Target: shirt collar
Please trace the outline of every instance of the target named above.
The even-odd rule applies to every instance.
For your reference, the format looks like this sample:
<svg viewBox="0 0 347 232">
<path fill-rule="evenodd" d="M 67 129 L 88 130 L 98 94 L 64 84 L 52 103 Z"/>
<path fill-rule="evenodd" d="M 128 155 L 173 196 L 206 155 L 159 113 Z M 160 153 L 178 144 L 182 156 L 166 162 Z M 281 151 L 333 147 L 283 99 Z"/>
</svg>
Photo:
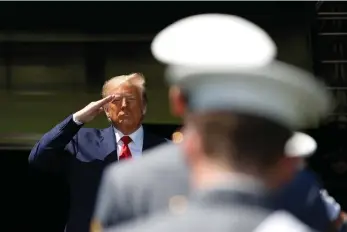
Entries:
<svg viewBox="0 0 347 232">
<path fill-rule="evenodd" d="M 132 143 L 133 142 L 136 144 L 140 143 L 142 141 L 144 132 L 142 127 L 141 125 L 138 129 L 129 135 L 128 136 L 132 139 Z M 113 126 L 116 139 L 117 144 L 118 143 L 124 135 L 123 133 L 118 130 L 114 127 Z"/>
</svg>

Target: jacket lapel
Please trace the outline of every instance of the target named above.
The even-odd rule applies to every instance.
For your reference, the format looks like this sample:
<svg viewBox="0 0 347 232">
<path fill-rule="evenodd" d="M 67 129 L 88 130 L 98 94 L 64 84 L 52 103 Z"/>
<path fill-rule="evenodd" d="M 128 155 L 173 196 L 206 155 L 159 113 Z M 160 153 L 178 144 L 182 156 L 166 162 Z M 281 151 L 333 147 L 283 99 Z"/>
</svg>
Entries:
<svg viewBox="0 0 347 232">
<path fill-rule="evenodd" d="M 116 142 L 116 140 L 113 128 L 112 126 L 111 126 L 107 128 L 103 130 L 102 129 L 101 136 L 101 141 L 100 139 L 101 147 L 100 145 L 102 155 L 106 162 L 106 163 L 110 163 L 118 160 Z"/>
</svg>

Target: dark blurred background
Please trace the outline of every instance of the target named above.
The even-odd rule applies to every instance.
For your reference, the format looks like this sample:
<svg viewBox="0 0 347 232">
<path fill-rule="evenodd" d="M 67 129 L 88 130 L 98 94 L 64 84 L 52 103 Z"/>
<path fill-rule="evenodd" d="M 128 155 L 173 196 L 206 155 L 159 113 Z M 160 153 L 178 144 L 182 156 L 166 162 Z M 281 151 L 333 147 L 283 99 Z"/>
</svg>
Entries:
<svg viewBox="0 0 347 232">
<path fill-rule="evenodd" d="M 347 3 L 341 2 L 280 2 L 272 2 L 64 2 L 1 2 L 0 7 L 0 102 L 1 106 L 0 135 L 1 172 L 3 183 L 2 194 L 4 219 L 2 231 L 18 231 L 25 228 L 25 231 L 46 231 L 54 227 L 58 232 L 63 230 L 68 204 L 67 186 L 59 177 L 27 167 L 27 158 L 31 147 L 41 135 L 67 116 L 93 100 L 99 99 L 101 86 L 105 80 L 113 76 L 134 72 L 141 72 L 146 76 L 149 99 L 149 107 L 145 122 L 157 133 L 170 138 L 173 131 L 179 127 L 180 121 L 170 115 L 167 96 L 167 89 L 163 77 L 164 67 L 156 62 L 150 52 L 150 42 L 156 33 L 174 21 L 183 17 L 199 13 L 231 13 L 245 17 L 264 28 L 274 38 L 279 50 L 278 59 L 298 66 L 315 73 L 323 80 L 336 95 L 336 111 L 325 123 L 307 131 L 318 140 L 319 148 L 317 153 L 309 163 L 319 175 L 332 195 L 347 209 L 347 163 L 346 148 L 344 144 L 347 122 L 346 118 L 347 84 L 345 69 L 346 65 Z M 107 120 L 101 117 L 90 126 L 107 127 Z"/>
</svg>

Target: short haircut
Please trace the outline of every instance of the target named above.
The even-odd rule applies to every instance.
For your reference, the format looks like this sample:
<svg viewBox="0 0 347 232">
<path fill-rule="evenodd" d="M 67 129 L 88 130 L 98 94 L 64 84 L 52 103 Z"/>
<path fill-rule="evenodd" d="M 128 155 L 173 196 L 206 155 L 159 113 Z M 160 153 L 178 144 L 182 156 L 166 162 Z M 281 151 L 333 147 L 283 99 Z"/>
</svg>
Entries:
<svg viewBox="0 0 347 232">
<path fill-rule="evenodd" d="M 192 125 L 201 137 L 203 149 L 207 156 L 210 158 L 221 161 L 229 165 L 233 169 L 242 172 L 262 172 L 276 164 L 284 155 L 284 148 L 287 141 L 292 135 L 292 131 L 281 125 L 264 118 L 242 114 L 234 113 L 227 111 L 219 111 L 215 112 L 192 114 L 187 117 L 187 125 Z"/>
<path fill-rule="evenodd" d="M 145 78 L 143 74 L 141 73 L 130 73 L 132 74 L 116 76 L 111 78 L 105 82 L 102 88 L 102 97 L 105 97 L 109 95 L 110 87 L 121 86 L 119 85 L 128 84 L 134 86 L 138 88 L 142 96 L 144 102 L 146 105 L 148 100 L 147 97 L 145 85 Z"/>
</svg>

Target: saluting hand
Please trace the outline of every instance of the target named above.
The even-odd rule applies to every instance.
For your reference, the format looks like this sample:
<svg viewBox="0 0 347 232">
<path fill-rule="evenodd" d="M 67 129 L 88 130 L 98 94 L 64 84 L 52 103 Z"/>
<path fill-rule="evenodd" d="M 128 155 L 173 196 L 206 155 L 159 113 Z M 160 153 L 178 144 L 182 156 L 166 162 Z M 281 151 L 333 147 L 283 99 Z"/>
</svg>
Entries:
<svg viewBox="0 0 347 232">
<path fill-rule="evenodd" d="M 90 103 L 82 109 L 77 112 L 73 115 L 74 119 L 82 123 L 87 123 L 91 121 L 104 110 L 104 106 L 115 99 L 115 97 L 114 95 L 110 95 L 100 100 L 96 101 Z"/>
</svg>

